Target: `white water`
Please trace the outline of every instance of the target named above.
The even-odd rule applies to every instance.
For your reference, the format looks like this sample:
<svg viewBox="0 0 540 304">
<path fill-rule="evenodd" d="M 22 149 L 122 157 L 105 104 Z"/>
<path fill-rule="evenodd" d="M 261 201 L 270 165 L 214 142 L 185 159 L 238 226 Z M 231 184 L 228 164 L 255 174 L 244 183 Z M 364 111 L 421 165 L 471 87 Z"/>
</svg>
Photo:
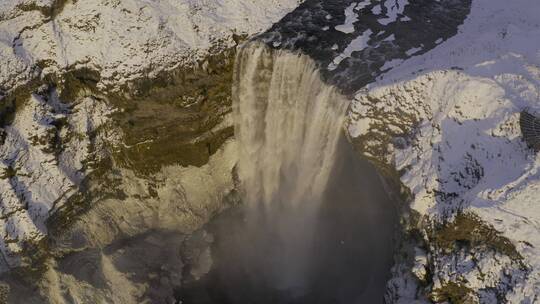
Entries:
<svg viewBox="0 0 540 304">
<path fill-rule="evenodd" d="M 240 156 L 238 171 L 244 193 L 244 200 L 249 209 L 247 221 L 249 225 L 247 229 L 255 231 L 248 242 L 268 247 L 267 254 L 274 259 L 268 266 L 268 280 L 276 283 L 276 288 L 287 289 L 302 287 L 308 266 L 308 254 L 314 231 L 314 221 L 335 160 L 338 141 L 349 101 L 334 88 L 323 83 L 315 63 L 307 56 L 279 50 L 272 50 L 261 43 L 249 43 L 240 49 L 236 62 L 233 96 L 236 130 Z"/>
<path fill-rule="evenodd" d="M 243 183 L 247 204 L 264 204 L 268 209 L 278 201 L 286 208 L 302 208 L 305 203 L 315 204 L 327 184 L 329 172 L 334 163 L 337 144 L 342 127 L 348 101 L 334 88 L 323 83 L 315 64 L 308 56 L 282 51 L 271 50 L 263 44 L 251 43 L 242 48 L 237 58 L 235 81 L 233 92 L 236 127 L 236 134 L 240 149 L 239 175 Z"/>
</svg>

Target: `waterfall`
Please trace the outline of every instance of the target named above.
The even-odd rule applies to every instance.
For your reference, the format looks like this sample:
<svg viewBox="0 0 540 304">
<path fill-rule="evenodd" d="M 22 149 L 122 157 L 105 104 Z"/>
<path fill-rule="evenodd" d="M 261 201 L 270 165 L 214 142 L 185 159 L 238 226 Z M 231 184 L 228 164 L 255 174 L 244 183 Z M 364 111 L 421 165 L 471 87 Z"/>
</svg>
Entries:
<svg viewBox="0 0 540 304">
<path fill-rule="evenodd" d="M 244 185 L 246 203 L 251 204 L 262 204 L 268 209 L 278 202 L 285 208 L 304 208 L 308 204 L 316 204 L 324 189 L 334 161 L 337 143 L 342 127 L 348 100 L 333 87 L 323 83 L 315 63 L 308 56 L 281 50 L 273 50 L 260 43 L 249 43 L 241 49 L 237 58 L 235 80 L 233 92 L 236 134 L 240 149 L 239 175 Z"/>
<path fill-rule="evenodd" d="M 238 174 L 242 184 L 244 201 L 247 207 L 247 229 L 253 232 L 248 242 L 252 243 L 263 254 L 270 256 L 271 262 L 265 261 L 267 268 L 258 271 L 258 275 L 265 275 L 280 289 L 292 289 L 302 285 L 303 277 L 308 268 L 306 255 L 313 237 L 314 219 L 334 163 L 338 140 L 341 132 L 348 100 L 333 87 L 324 83 L 314 61 L 306 55 L 282 50 L 274 50 L 261 43 L 251 42 L 242 46 L 236 60 L 233 93 L 236 136 L 239 148 Z"/>
</svg>

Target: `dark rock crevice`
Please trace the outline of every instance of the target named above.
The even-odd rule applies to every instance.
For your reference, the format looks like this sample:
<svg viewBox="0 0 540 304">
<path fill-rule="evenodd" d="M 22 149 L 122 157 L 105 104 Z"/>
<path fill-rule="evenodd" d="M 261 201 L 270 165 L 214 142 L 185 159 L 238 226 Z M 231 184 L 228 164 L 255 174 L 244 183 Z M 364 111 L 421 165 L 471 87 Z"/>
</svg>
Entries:
<svg viewBox="0 0 540 304">
<path fill-rule="evenodd" d="M 352 33 L 344 33 L 334 28 L 345 22 L 344 10 L 358 1 L 331 1 L 307 0 L 269 30 L 257 37 L 273 48 L 299 51 L 310 56 L 320 65 L 320 69 L 325 81 L 341 89 L 345 95 L 351 95 L 371 82 L 391 68 L 383 68 L 384 64 L 396 59 L 405 59 L 426 53 L 443 41 L 457 34 L 459 27 L 469 15 L 472 0 L 458 0 L 436 1 L 426 0 L 410 2 L 404 7 L 404 11 L 397 15 L 397 19 L 388 23 L 379 21 L 388 18 L 387 4 L 394 5 L 395 0 L 374 1 L 354 13 L 359 15 Z M 334 70 L 328 66 L 356 39 L 367 31 L 371 31 L 366 47 L 352 52 L 351 56 L 341 61 Z M 381 13 L 377 15 L 372 11 L 376 6 L 381 7 Z"/>
</svg>

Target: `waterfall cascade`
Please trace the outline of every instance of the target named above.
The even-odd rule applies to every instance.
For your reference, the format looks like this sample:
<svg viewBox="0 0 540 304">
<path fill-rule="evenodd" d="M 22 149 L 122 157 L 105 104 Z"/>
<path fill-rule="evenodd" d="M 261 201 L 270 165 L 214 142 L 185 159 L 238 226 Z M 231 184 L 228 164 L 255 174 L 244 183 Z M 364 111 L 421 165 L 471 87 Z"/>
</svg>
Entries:
<svg viewBox="0 0 540 304">
<path fill-rule="evenodd" d="M 315 63 L 308 56 L 280 50 L 273 50 L 261 43 L 251 43 L 246 45 L 241 49 L 237 58 L 235 80 L 233 91 L 234 107 L 236 123 L 236 134 L 240 149 L 239 175 L 244 185 L 246 203 L 253 205 L 263 204 L 266 209 L 274 208 L 273 203 L 288 209 L 303 208 L 315 204 L 325 188 L 334 161 L 337 143 L 342 127 L 348 100 L 333 87 L 323 83 Z"/>
<path fill-rule="evenodd" d="M 251 42 L 242 47 L 237 56 L 233 92 L 236 136 L 240 154 L 238 171 L 244 193 L 243 199 L 247 207 L 247 230 L 256 231 L 248 241 L 255 246 L 266 247 L 257 249 L 272 258 L 265 269 L 257 271 L 258 275 L 263 275 L 279 289 L 301 289 L 309 267 L 307 258 L 314 232 L 314 222 L 334 161 L 348 100 L 333 87 L 323 83 L 315 63 L 308 56 L 281 50 L 274 50 L 261 43 Z"/>
</svg>

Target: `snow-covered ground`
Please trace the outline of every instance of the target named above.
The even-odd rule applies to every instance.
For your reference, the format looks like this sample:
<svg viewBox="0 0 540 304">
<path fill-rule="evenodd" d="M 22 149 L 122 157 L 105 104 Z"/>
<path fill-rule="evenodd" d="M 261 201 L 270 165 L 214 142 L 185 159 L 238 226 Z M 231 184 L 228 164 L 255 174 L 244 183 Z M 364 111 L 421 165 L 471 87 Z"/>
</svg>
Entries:
<svg viewBox="0 0 540 304">
<path fill-rule="evenodd" d="M 499 303 L 493 296 L 501 292 L 509 303 L 538 303 L 540 291 L 540 158 L 523 142 L 519 125 L 519 114 L 524 108 L 540 111 L 540 2 L 533 0 L 519 0 L 511 2 L 500 0 L 475 0 L 469 17 L 456 35 L 426 54 L 395 63 L 396 67 L 363 90 L 357 93 L 349 114 L 348 132 L 351 136 L 365 140 L 364 152 L 367 156 L 389 164 L 402 173 L 401 181 L 413 194 L 412 209 L 432 220 L 451 220 L 459 210 L 474 213 L 508 239 L 522 257 L 529 270 L 523 271 L 501 256 L 472 256 L 458 252 L 443 257 L 440 252 L 430 252 L 429 257 L 436 264 L 433 276 L 434 289 L 449 282 L 460 282 L 478 293 L 474 300 L 483 303 Z M 426 260 L 422 253 L 417 253 L 417 261 Z M 472 258 L 477 260 L 474 267 L 469 265 Z"/>
<path fill-rule="evenodd" d="M 117 86 L 129 80 L 149 76 L 184 65 L 191 65 L 199 59 L 205 57 L 211 49 L 234 46 L 233 35 L 250 35 L 266 29 L 298 5 L 299 0 L 211 0 L 197 1 L 189 0 L 175 1 L 171 0 L 149 1 L 132 0 L 118 1 L 99 0 L 94 1 L 6 0 L 0 3 L 0 90 L 8 91 L 36 76 L 43 76 L 70 68 L 87 67 L 101 72 L 101 85 Z"/>
</svg>

